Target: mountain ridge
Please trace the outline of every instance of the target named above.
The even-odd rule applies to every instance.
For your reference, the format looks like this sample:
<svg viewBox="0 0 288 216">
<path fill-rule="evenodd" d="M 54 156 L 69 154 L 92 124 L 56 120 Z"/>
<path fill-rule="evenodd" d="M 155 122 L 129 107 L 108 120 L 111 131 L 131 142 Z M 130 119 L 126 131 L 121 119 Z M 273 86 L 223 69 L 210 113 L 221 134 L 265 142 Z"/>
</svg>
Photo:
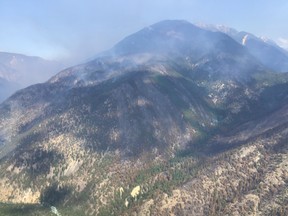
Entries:
<svg viewBox="0 0 288 216">
<path fill-rule="evenodd" d="M 39 57 L 33 56 L 28 56 L 21 54 L 12 53 L 4 52 L 0 52 L 0 78 L 4 79 L 10 86 L 14 86 L 9 88 L 1 85 L 2 96 L 0 102 L 7 98 L 15 91 L 33 84 L 46 81 L 53 75 L 63 67 L 59 62 L 45 60 Z"/>
<path fill-rule="evenodd" d="M 288 67 L 287 63 L 288 61 L 288 51 L 282 48 L 275 42 L 273 40 L 262 37 L 258 37 L 248 32 L 235 30 L 235 29 L 220 25 L 206 25 L 201 23 L 197 25 L 201 28 L 213 31 L 219 32 L 223 32 L 231 37 L 240 44 L 246 47 L 251 53 L 253 55 L 259 60 L 267 67 L 273 70 L 283 72 L 288 72 Z"/>
<path fill-rule="evenodd" d="M 225 34 L 206 31 L 184 21 L 164 21 L 139 31 L 121 41 L 105 54 L 90 62 L 63 70 L 44 83 L 31 86 L 19 91 L 0 105 L 0 198 L 0 202 L 14 204 L 0 204 L 0 211 L 13 215 L 13 209 L 20 214 L 49 215 L 50 207 L 56 207 L 61 214 L 66 215 L 217 215 L 231 212 L 236 215 L 286 213 L 288 173 L 284 166 L 287 162 L 286 121 L 288 98 L 288 74 L 275 72 L 267 68 L 244 47 Z M 28 204 L 33 204 L 30 212 Z"/>
</svg>

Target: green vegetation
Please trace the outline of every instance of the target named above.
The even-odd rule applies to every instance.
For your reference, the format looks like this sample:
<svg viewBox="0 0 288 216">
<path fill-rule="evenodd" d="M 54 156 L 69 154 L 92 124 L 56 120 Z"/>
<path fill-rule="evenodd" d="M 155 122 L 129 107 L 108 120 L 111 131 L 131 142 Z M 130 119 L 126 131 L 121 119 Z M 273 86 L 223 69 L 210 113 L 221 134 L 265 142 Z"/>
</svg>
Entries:
<svg viewBox="0 0 288 216">
<path fill-rule="evenodd" d="M 54 214 L 50 213 L 50 208 L 44 207 L 38 204 L 6 204 L 0 203 L 0 216 L 41 216 L 51 216 Z"/>
<path fill-rule="evenodd" d="M 238 142 L 239 125 L 267 115 L 287 103 L 288 87 L 288 75 L 264 73 L 255 75 L 248 81 L 234 79 L 216 82 L 220 71 L 213 74 L 213 61 L 207 64 L 207 71 L 203 69 L 191 69 L 186 60 L 164 64 L 167 74 L 153 72 L 155 69 L 123 71 L 123 75 L 107 80 L 96 85 L 78 86 L 68 89 L 53 86 L 52 100 L 43 107 L 39 106 L 42 115 L 36 117 L 25 113 L 17 123 L 10 125 L 17 133 L 11 143 L 15 151 L 9 160 L 3 159 L 6 164 L 1 167 L 1 177 L 12 185 L 12 189 L 41 191 L 40 200 L 42 205 L 0 204 L 0 215 L 36 215 L 51 216 L 50 206 L 56 206 L 62 216 L 92 215 L 99 210 L 98 216 L 130 215 L 137 210 L 148 200 L 156 201 L 163 198 L 173 196 L 176 189 L 181 191 L 183 185 L 195 184 L 198 188 L 194 191 L 197 195 L 203 192 L 202 203 L 205 215 L 218 215 L 239 202 L 249 193 L 259 197 L 263 191 L 268 191 L 262 200 L 266 201 L 279 194 L 282 188 L 275 185 L 269 186 L 264 190 L 260 184 L 266 173 L 272 173 L 281 162 L 283 153 L 287 142 L 279 142 L 274 145 L 275 140 L 262 141 L 275 146 L 256 151 L 259 147 L 255 143 L 264 139 L 261 135 L 250 138 L 248 133 L 247 138 Z M 286 129 L 287 123 L 268 130 L 264 135 L 268 137 Z M 268 211 L 269 214 L 281 215 L 287 210 L 277 206 Z M 106 71 L 96 70 L 86 78 L 95 80 Z M 249 158 L 249 153 L 255 150 L 240 148 L 255 144 L 256 154 Z M 141 193 L 135 197 L 130 194 L 133 188 L 141 187 Z M 176 215 L 182 215 L 179 205 L 172 209 Z M 267 166 L 269 159 L 276 164 L 273 168 Z M 41 101 L 36 100 L 31 109 L 37 108 Z M 250 211 L 254 210 L 251 203 L 245 207 Z M 234 147 L 241 152 L 235 156 Z M 235 136 L 228 140 L 224 139 L 231 134 Z M 277 154 L 273 161 L 270 154 Z M 180 144 L 173 140 L 186 141 Z M 221 143 L 216 136 L 225 140 Z M 191 143 L 185 143 L 189 138 Z M 286 176 L 282 174 L 276 178 Z M 117 69 L 118 65 L 112 65 Z"/>
<path fill-rule="evenodd" d="M 140 170 L 131 183 L 124 191 L 126 192 L 120 198 L 119 194 L 115 194 L 115 199 L 100 209 L 99 215 L 104 216 L 113 215 L 117 215 L 126 212 L 126 213 L 133 209 L 138 207 L 142 204 L 144 200 L 153 199 L 159 194 L 164 193 L 171 196 L 172 190 L 182 185 L 190 179 L 194 178 L 197 174 L 197 172 L 205 166 L 204 161 L 196 158 L 188 157 L 185 158 L 181 157 L 176 157 L 168 161 L 158 164 L 151 165 L 146 169 Z M 138 185 L 142 187 L 142 191 L 135 201 L 130 195 L 129 190 Z M 124 202 L 125 204 L 126 199 L 129 203 L 129 208 L 125 207 Z"/>
<path fill-rule="evenodd" d="M 71 193 L 71 189 L 69 187 L 65 186 L 61 186 L 57 183 L 55 182 L 50 186 L 45 189 L 41 194 L 40 199 L 40 203 L 47 206 L 58 206 L 62 204 L 67 196 Z"/>
</svg>

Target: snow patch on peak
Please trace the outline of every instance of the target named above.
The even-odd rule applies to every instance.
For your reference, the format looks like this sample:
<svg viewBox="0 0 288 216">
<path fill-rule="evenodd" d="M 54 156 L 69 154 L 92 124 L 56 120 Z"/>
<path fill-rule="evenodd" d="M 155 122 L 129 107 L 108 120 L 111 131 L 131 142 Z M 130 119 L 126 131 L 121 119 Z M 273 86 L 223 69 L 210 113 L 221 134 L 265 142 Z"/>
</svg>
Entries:
<svg viewBox="0 0 288 216">
<path fill-rule="evenodd" d="M 266 43 L 270 45 L 277 46 L 279 46 L 276 42 L 269 38 L 265 36 L 260 36 L 259 39 Z"/>
<path fill-rule="evenodd" d="M 167 36 L 172 38 L 181 39 L 179 40 L 183 39 L 183 37 L 181 33 L 174 31 L 168 31 L 166 34 Z"/>
<path fill-rule="evenodd" d="M 264 42 L 266 43 L 271 41 L 268 37 L 262 36 L 260 36 L 259 39 L 260 39 Z"/>
<path fill-rule="evenodd" d="M 221 32 L 227 34 L 231 36 L 235 35 L 239 33 L 238 31 L 230 27 L 224 25 L 218 24 L 215 25 L 211 24 L 199 23 L 194 24 L 200 28 L 211 31 L 216 32 Z"/>
<path fill-rule="evenodd" d="M 288 51 L 288 38 L 284 39 L 286 38 L 278 38 L 277 42 L 276 40 L 277 45 L 284 49 Z"/>
<path fill-rule="evenodd" d="M 249 36 L 247 33 L 242 39 L 242 45 L 245 46 L 248 38 Z"/>
<path fill-rule="evenodd" d="M 145 28 L 149 31 L 153 31 L 155 29 L 151 26 L 149 26 Z"/>
</svg>

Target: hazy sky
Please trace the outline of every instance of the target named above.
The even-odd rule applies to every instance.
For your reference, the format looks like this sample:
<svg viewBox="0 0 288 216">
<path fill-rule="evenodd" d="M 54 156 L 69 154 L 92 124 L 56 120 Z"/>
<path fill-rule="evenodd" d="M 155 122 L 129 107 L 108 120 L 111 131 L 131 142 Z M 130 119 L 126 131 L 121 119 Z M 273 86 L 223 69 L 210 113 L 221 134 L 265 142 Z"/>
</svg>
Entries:
<svg viewBox="0 0 288 216">
<path fill-rule="evenodd" d="M 124 37 L 149 25 L 162 20 L 169 19 L 184 19 L 194 23 L 201 22 L 209 24 L 221 24 L 233 27 L 238 30 L 244 30 L 253 33 L 258 36 L 266 36 L 288 45 L 288 0 L 282 0 L 167 0 L 72 0 L 0 0 L 0 51 L 23 53 L 24 54 L 41 56 L 45 58 L 61 58 L 84 59 L 93 56 L 99 52 L 110 48 L 117 42 Z"/>
</svg>

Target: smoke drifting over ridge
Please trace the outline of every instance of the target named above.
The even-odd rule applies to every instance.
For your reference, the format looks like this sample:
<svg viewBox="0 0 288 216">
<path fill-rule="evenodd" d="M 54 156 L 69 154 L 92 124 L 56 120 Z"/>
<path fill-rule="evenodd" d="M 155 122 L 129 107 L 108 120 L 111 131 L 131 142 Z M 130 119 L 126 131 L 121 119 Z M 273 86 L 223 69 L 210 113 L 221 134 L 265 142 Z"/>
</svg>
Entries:
<svg viewBox="0 0 288 216">
<path fill-rule="evenodd" d="M 170 55 L 173 49 L 173 55 L 189 56 L 188 60 L 192 65 L 207 54 L 215 52 L 220 49 L 224 52 L 218 58 L 220 63 L 222 58 L 229 58 L 229 53 L 235 49 L 240 51 L 237 61 L 242 61 L 244 65 L 250 65 L 245 63 L 250 58 L 244 59 L 239 48 L 246 45 L 246 36 L 244 45 L 243 43 L 242 36 L 240 41 L 237 40 L 237 34 L 229 35 L 230 31 L 225 34 L 226 30 L 230 30 L 230 28 L 217 30 L 210 31 L 211 25 L 206 31 L 207 27 L 203 26 L 198 27 L 186 21 L 172 20 L 166 20 L 147 27 L 139 31 L 132 35 L 125 38 L 109 50 L 96 55 L 94 51 L 96 46 L 88 46 L 92 43 L 98 44 L 97 38 L 93 39 L 93 34 L 87 34 L 86 39 L 70 50 L 74 55 L 69 58 L 61 60 L 61 65 L 57 62 L 44 60 L 38 57 L 28 57 L 23 55 L 4 53 L 0 56 L 0 77 L 9 82 L 14 82 L 13 88 L 3 87 L 2 97 L 8 96 L 8 92 L 14 91 L 13 89 L 19 89 L 27 86 L 33 84 L 46 81 L 62 69 L 66 67 L 90 61 L 102 56 L 107 56 L 117 58 L 121 56 L 125 56 L 124 61 L 126 66 L 130 70 L 145 62 L 150 62 L 151 56 L 146 56 L 153 54 L 153 58 L 159 54 Z M 233 74 L 238 74 L 243 68 L 234 69 L 233 64 L 233 60 L 230 63 L 231 68 L 218 68 L 224 72 L 230 70 L 237 71 Z M 75 72 L 78 81 L 82 81 L 88 79 L 80 71 Z M 102 79 L 112 78 L 117 71 L 109 71 Z M 221 41 L 223 39 L 225 40 L 229 38 L 229 46 L 223 45 Z M 84 58 L 89 53 L 90 58 Z M 237 41 L 230 40 L 230 36 Z M 131 54 L 135 56 L 129 60 Z M 285 72 L 286 65 L 285 67 L 281 72 Z M 174 22 L 173 27 L 169 26 Z M 211 38 L 210 34 L 213 34 L 213 38 Z M 142 55 L 136 56 L 137 53 Z M 102 67 L 100 70 L 105 71 Z M 194 35 L 192 38 L 190 35 Z M 196 58 L 193 56 L 199 56 Z"/>
<path fill-rule="evenodd" d="M 287 2 L 280 2 L 276 5 L 269 1 L 253 2 L 249 2 L 249 8 L 245 2 L 233 2 L 226 0 L 220 2 L 183 0 L 179 1 L 172 0 L 146 1 L 136 1 L 130 0 L 120 1 L 114 0 L 100 1 L 88 0 L 84 3 L 80 1 L 63 0 L 59 1 L 53 0 L 42 2 L 34 0 L 24 2 L 18 1 L 5 1 L 0 3 L 0 28 L 5 29 L 5 33 L 0 34 L 0 51 L 20 53 L 31 55 L 40 56 L 46 59 L 72 59 L 68 64 L 75 65 L 74 61 L 82 62 L 100 52 L 108 49 L 126 35 L 152 23 L 167 19 L 184 19 L 193 22 L 216 23 L 234 27 L 240 30 L 246 30 L 254 33 L 258 35 L 262 34 L 276 39 L 280 37 L 287 38 L 287 33 L 282 24 L 287 22 Z M 267 13 L 276 11 L 279 16 L 269 16 L 269 22 L 264 22 L 267 17 Z M 257 19 L 254 19 L 255 15 L 257 9 Z M 242 16 L 244 11 L 245 17 Z"/>
</svg>

